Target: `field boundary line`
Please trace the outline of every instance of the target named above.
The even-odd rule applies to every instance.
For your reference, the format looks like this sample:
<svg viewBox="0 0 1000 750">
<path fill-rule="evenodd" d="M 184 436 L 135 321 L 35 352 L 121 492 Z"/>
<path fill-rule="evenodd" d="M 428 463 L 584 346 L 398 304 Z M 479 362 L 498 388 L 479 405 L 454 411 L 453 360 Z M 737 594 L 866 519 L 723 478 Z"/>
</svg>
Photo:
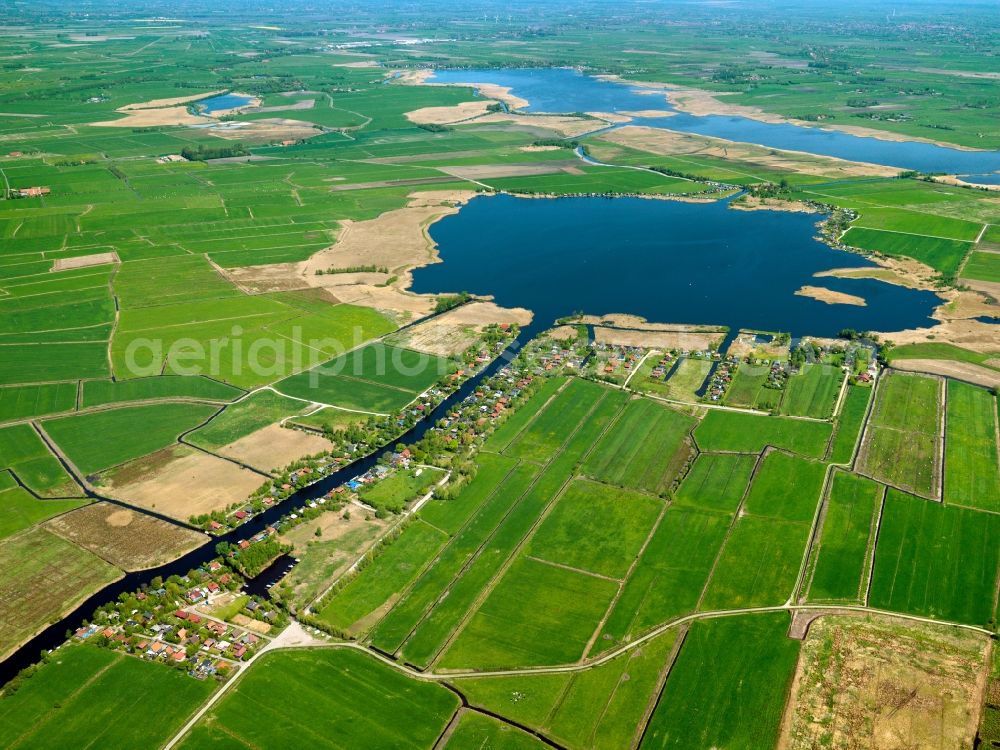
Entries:
<svg viewBox="0 0 1000 750">
<path fill-rule="evenodd" d="M 446 652 L 465 628 L 512 566 L 517 558 L 563 495 L 568 487 L 576 479 L 576 475 L 572 470 L 563 483 L 558 487 L 534 521 L 490 579 L 448 635 L 443 644 L 435 653 L 430 663 L 431 665 Z M 605 400 L 611 391 L 607 390 L 602 395 L 581 418 L 573 430 L 562 443 L 559 449 L 538 474 L 524 495 L 532 490 L 556 460 L 562 456 L 566 449 L 582 428 L 584 424 Z M 601 432 L 579 458 L 576 465 L 581 465 L 611 428 L 617 423 L 624 408 L 622 404 Z"/>
<path fill-rule="evenodd" d="M 658 676 L 656 687 L 653 693 L 648 700 L 642 718 L 633 735 L 630 750 L 634 750 L 640 747 L 645 737 L 648 727 L 653 715 L 661 700 L 666 684 L 689 632 L 689 628 L 685 625 L 681 625 L 678 629 L 677 638 L 663 668 Z"/>
<path fill-rule="evenodd" d="M 620 599 L 628 582 L 637 568 L 654 536 L 662 523 L 662 520 L 671 504 L 660 499 L 661 507 L 657 519 L 652 525 L 647 536 L 628 569 L 624 578 L 619 583 L 618 590 L 606 610 L 590 638 L 584 650 L 584 658 L 593 649 L 599 637 L 600 632 L 606 624 Z M 640 604 L 644 604 L 649 592 L 648 589 Z"/>
<path fill-rule="evenodd" d="M 763 450 L 758 454 L 745 489 L 735 510 L 729 527 L 723 539 L 694 606 L 696 610 L 700 608 L 715 574 L 719 562 L 739 520 L 755 479 L 766 456 L 771 446 L 765 446 Z"/>
<path fill-rule="evenodd" d="M 864 585 L 864 592 L 863 597 L 859 597 L 863 605 L 868 608 L 873 578 L 877 547 L 888 491 L 888 485 L 883 485 L 877 513 L 874 522 L 874 528 L 870 528 L 870 540 L 869 547 L 866 551 L 865 564 L 861 581 L 859 581 L 859 596 L 861 593 L 861 586 Z M 1000 579 L 997 584 L 1000 586 Z"/>
</svg>

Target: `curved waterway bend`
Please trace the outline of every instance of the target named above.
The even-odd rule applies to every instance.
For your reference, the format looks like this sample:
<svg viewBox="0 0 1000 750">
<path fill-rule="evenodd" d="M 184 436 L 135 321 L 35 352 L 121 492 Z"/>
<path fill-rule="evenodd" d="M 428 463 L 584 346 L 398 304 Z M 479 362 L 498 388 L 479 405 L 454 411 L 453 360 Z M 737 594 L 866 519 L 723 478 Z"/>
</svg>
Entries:
<svg viewBox="0 0 1000 750">
<path fill-rule="evenodd" d="M 787 150 L 930 173 L 956 173 L 979 174 L 1000 170 L 1000 152 L 965 150 L 916 141 L 893 141 L 853 135 L 820 127 L 801 126 L 790 123 L 768 123 L 744 117 L 715 115 L 697 116 L 677 111 L 667 100 L 661 89 L 617 82 L 586 75 L 570 68 L 526 68 L 520 69 L 437 70 L 427 83 L 460 84 L 492 84 L 508 87 L 511 93 L 529 102 L 521 111 L 531 113 L 605 112 L 610 113 L 662 110 L 673 112 L 671 116 L 635 117 L 630 124 L 696 134 Z"/>
<path fill-rule="evenodd" d="M 420 293 L 465 291 L 494 296 L 500 306 L 532 309 L 538 327 L 579 310 L 592 314 L 631 313 L 655 322 L 722 325 L 803 335 L 834 336 L 844 328 L 888 332 L 937 324 L 930 314 L 942 301 L 937 295 L 872 279 L 814 277 L 816 273 L 836 268 L 868 268 L 876 265 L 860 255 L 833 248 L 815 239 L 818 215 L 765 210 L 747 211 L 729 209 L 728 201 L 700 203 L 638 198 L 575 197 L 540 199 L 501 195 L 476 197 L 457 212 L 434 223 L 428 230 L 437 244 L 442 262 L 413 271 L 413 290 Z M 867 305 L 829 304 L 794 293 L 803 286 L 817 286 L 863 298 Z"/>
<path fill-rule="evenodd" d="M 215 546 L 222 541 L 234 543 L 251 537 L 283 516 L 300 508 L 354 477 L 374 467 L 381 456 L 393 450 L 398 443 L 411 443 L 420 439 L 430 428 L 459 402 L 471 394 L 483 379 L 492 375 L 512 358 L 531 334 L 523 330 L 521 335 L 492 363 L 468 380 L 406 433 L 370 455 L 342 468 L 319 481 L 298 491 L 281 503 L 266 510 L 238 528 L 224 535 L 212 538 L 204 544 L 170 563 L 146 570 L 129 573 L 90 596 L 73 610 L 20 647 L 0 663 L 0 686 L 4 685 L 23 669 L 37 662 L 41 652 L 57 647 L 66 640 L 66 632 L 77 629 L 100 606 L 115 599 L 122 593 L 134 591 L 158 576 L 164 579 L 172 575 L 183 575 L 217 557 Z"/>
</svg>

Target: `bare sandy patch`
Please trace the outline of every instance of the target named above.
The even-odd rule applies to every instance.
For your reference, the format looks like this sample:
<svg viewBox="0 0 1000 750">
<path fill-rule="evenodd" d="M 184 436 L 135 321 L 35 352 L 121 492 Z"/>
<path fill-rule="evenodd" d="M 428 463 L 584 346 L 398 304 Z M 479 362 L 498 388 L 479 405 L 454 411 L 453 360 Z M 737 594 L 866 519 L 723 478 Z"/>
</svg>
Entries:
<svg viewBox="0 0 1000 750">
<path fill-rule="evenodd" d="M 556 145 L 529 145 L 519 147 L 519 150 L 523 152 L 544 152 L 560 150 L 561 147 Z"/>
<path fill-rule="evenodd" d="M 994 370 L 972 363 L 950 360 L 928 359 L 900 359 L 892 360 L 892 367 L 897 369 L 915 372 L 926 373 L 950 377 L 989 388 L 1000 388 L 1000 371 Z"/>
<path fill-rule="evenodd" d="M 980 703 L 986 682 L 986 661 L 989 645 L 986 637 L 953 628 L 908 624 L 888 618 L 823 617 L 813 623 L 802 649 L 783 724 L 779 748 L 783 750 L 803 750 L 820 746 L 838 750 L 900 750 L 905 747 L 932 750 L 972 747 L 978 721 Z"/>
<path fill-rule="evenodd" d="M 699 333 L 687 331 L 645 330 L 636 330 L 600 327 L 594 327 L 594 336 L 597 343 L 621 346 L 631 346 L 669 350 L 675 349 L 684 350 L 705 350 L 710 348 L 713 343 L 717 344 L 723 339 L 723 334 L 715 333 Z"/>
<path fill-rule="evenodd" d="M 205 535 L 172 524 L 160 519 L 106 502 L 98 502 L 53 518 L 44 524 L 50 531 L 95 554 L 110 563 L 126 571 L 145 569 L 169 562 L 205 542 Z"/>
<path fill-rule="evenodd" d="M 219 454 L 233 458 L 263 471 L 270 472 L 283 467 L 298 459 L 330 449 L 331 445 L 327 440 L 320 436 L 300 430 L 282 427 L 276 423 L 265 427 L 219 449 Z"/>
<path fill-rule="evenodd" d="M 455 176 L 471 180 L 552 174 L 566 171 L 569 163 L 553 161 L 549 162 L 520 164 L 501 164 L 443 167 L 442 171 Z"/>
<path fill-rule="evenodd" d="M 119 108 L 119 111 L 126 115 L 120 119 L 90 123 L 90 125 L 100 127 L 119 127 L 136 128 L 166 126 L 195 125 L 206 123 L 206 118 L 191 113 L 186 106 L 128 111 Z"/>
<path fill-rule="evenodd" d="M 217 96 L 227 92 L 223 89 L 185 96 L 159 99 L 127 105 L 117 109 L 123 112 L 135 110 L 141 110 L 172 107 Z"/>
<path fill-rule="evenodd" d="M 616 113 L 593 111 L 589 111 L 584 113 L 590 117 L 606 121 L 606 122 L 614 124 L 620 124 L 630 122 L 632 118 L 624 113 Z"/>
<path fill-rule="evenodd" d="M 477 118 L 473 122 L 478 124 L 503 123 L 509 123 L 514 125 L 531 127 L 555 132 L 564 136 L 571 137 L 579 136 L 606 127 L 606 123 L 599 119 L 556 115 L 507 113 L 497 112 L 487 114 Z"/>
<path fill-rule="evenodd" d="M 368 307 L 393 314 L 400 323 L 427 316 L 433 311 L 435 304 L 435 297 L 431 295 L 419 295 L 407 292 L 395 286 L 385 286 L 357 285 L 336 290 L 337 296 L 345 303 Z"/>
<path fill-rule="evenodd" d="M 223 123 L 210 128 L 209 132 L 213 135 L 226 139 L 258 143 L 265 142 L 290 140 L 297 141 L 317 135 L 322 132 L 315 124 L 306 121 L 282 118 L 267 118 L 246 122 Z M 204 124 L 207 118 L 199 117 L 198 122 Z"/>
<path fill-rule="evenodd" d="M 598 140 L 641 150 L 660 155 L 693 155 L 720 158 L 734 162 L 745 161 L 759 164 L 762 168 L 793 171 L 818 176 L 833 178 L 857 176 L 896 176 L 900 169 L 807 154 L 799 152 L 781 150 L 705 136 L 646 127 L 639 125 L 629 125 L 600 135 Z M 734 163 L 731 168 L 736 172 L 741 172 L 741 165 Z"/>
<path fill-rule="evenodd" d="M 659 323 L 647 321 L 644 317 L 631 314 L 617 313 L 613 313 L 601 316 L 591 315 L 585 315 L 580 318 L 579 322 L 592 325 L 597 325 L 653 331 L 708 333 L 723 333 L 724 329 L 717 326 L 690 324 Z"/>
<path fill-rule="evenodd" d="M 231 623 L 260 634 L 268 634 L 272 628 L 271 624 L 248 617 L 242 614 L 237 614 L 231 618 Z"/>
<path fill-rule="evenodd" d="M 565 325 L 561 326 L 558 326 L 548 331 L 547 336 L 552 339 L 562 342 L 569 341 L 576 339 L 579 333 L 578 329 L 576 327 L 569 325 Z"/>
<path fill-rule="evenodd" d="M 624 111 L 619 114 L 632 118 L 655 118 L 675 116 L 677 115 L 677 111 L 662 109 L 645 109 L 641 110 Z"/>
<path fill-rule="evenodd" d="M 232 503 L 244 501 L 264 481 L 261 475 L 238 466 L 230 461 L 182 446 L 176 446 L 133 462 L 102 478 L 102 490 L 109 496 L 182 520 L 216 510 L 222 510 Z"/>
<path fill-rule="evenodd" d="M 859 296 L 836 291 L 823 287 L 804 285 L 794 292 L 795 295 L 808 297 L 829 304 L 845 304 L 859 306 L 867 306 L 865 299 Z"/>
<path fill-rule="evenodd" d="M 410 282 L 409 271 L 413 268 L 438 261 L 436 248 L 427 231 L 429 225 L 444 216 L 456 213 L 462 205 L 477 194 L 472 191 L 429 191 L 412 195 L 406 207 L 384 213 L 372 220 L 361 222 L 343 222 L 344 227 L 334 245 L 319 252 L 300 266 L 300 273 L 314 286 L 326 286 L 333 276 L 315 276 L 315 270 L 363 265 L 385 266 L 395 275 L 400 276 L 399 288 L 405 288 Z"/>
<path fill-rule="evenodd" d="M 782 211 L 796 213 L 820 213 L 819 209 L 812 205 L 799 200 L 786 200 L 779 198 L 759 197 L 748 194 L 730 203 L 730 207 L 734 209 L 748 211 L 761 210 Z"/>
<path fill-rule="evenodd" d="M 790 350 L 790 343 L 782 344 L 773 339 L 767 342 L 757 342 L 757 333 L 753 331 L 741 330 L 727 349 L 726 354 L 742 357 L 751 356 L 760 359 L 784 359 L 788 357 Z"/>
<path fill-rule="evenodd" d="M 663 91 L 667 99 L 677 110 L 699 116 L 717 115 L 742 117 L 768 123 L 788 123 L 803 127 L 817 128 L 815 123 L 770 113 L 756 106 L 735 104 L 723 101 L 723 97 L 732 96 L 737 92 L 712 91 L 669 84 L 627 81 L 612 75 L 598 77 L 646 88 Z M 901 134 L 891 131 L 862 126 L 848 125 L 825 122 L 817 129 L 838 131 L 869 138 L 896 142 L 915 141 L 972 151 L 977 150 L 939 140 Z"/>
<path fill-rule="evenodd" d="M 866 256 L 878 265 L 871 267 L 832 269 L 815 273 L 813 277 L 874 278 L 912 288 L 929 289 L 933 288 L 938 274 L 933 268 L 913 259 L 884 256 L 874 253 Z"/>
<path fill-rule="evenodd" d="M 418 124 L 450 124 L 470 119 L 486 113 L 492 101 L 480 99 L 475 101 L 463 102 L 453 106 L 428 107 L 422 108 L 405 113 L 405 117 L 412 122 Z"/>
<path fill-rule="evenodd" d="M 63 258 L 57 259 L 53 262 L 52 271 L 54 272 L 114 263 L 121 263 L 116 252 L 103 253 L 71 258 Z"/>
<path fill-rule="evenodd" d="M 490 302 L 474 302 L 461 306 L 440 316 L 392 335 L 387 339 L 389 343 L 439 356 L 449 356 L 461 354 L 476 343 L 483 328 L 490 324 L 510 324 L 525 325 L 531 321 L 531 312 L 522 308 L 507 309 Z"/>
<path fill-rule="evenodd" d="M 358 69 L 377 68 L 381 67 L 380 63 L 373 59 L 366 60 L 360 60 L 347 63 L 336 63 L 332 65 L 335 67 L 353 69 Z"/>
</svg>

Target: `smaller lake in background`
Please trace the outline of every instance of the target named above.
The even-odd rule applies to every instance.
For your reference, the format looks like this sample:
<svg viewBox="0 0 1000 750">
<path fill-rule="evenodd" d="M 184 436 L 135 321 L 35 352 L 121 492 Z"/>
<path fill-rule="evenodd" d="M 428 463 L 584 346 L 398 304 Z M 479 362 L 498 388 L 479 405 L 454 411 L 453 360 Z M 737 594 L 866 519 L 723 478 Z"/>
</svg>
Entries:
<svg viewBox="0 0 1000 750">
<path fill-rule="evenodd" d="M 532 331 L 542 330 L 561 317 L 580 311 L 593 314 L 632 313 L 660 323 L 713 324 L 805 335 L 834 336 L 842 329 L 892 331 L 937 324 L 929 315 L 942 301 L 932 292 L 914 290 L 871 279 L 814 278 L 814 274 L 828 269 L 876 265 L 859 255 L 835 249 L 815 239 L 818 214 L 730 210 L 727 201 L 703 204 L 651 199 L 585 197 L 534 199 L 502 195 L 479 197 L 430 226 L 430 236 L 437 242 L 442 262 L 413 271 L 413 292 L 424 293 L 465 291 L 494 297 L 501 306 L 530 308 L 535 314 Z M 793 293 L 804 285 L 819 286 L 865 298 L 867 306 L 828 304 Z"/>
<path fill-rule="evenodd" d="M 219 111 L 227 110 L 245 106 L 253 101 L 253 97 L 230 93 L 228 93 L 198 101 L 194 103 L 198 113 L 207 116 Z"/>
<path fill-rule="evenodd" d="M 697 134 L 770 147 L 930 173 L 960 173 L 979 174 L 1000 170 L 1000 151 L 971 151 L 914 141 L 892 141 L 853 135 L 837 131 L 788 123 L 767 123 L 743 117 L 711 115 L 699 116 L 679 112 L 672 116 L 634 119 L 631 124 Z M 573 113 L 578 112 L 624 112 L 653 109 L 676 111 L 661 90 L 599 79 L 569 68 L 526 68 L 522 69 L 491 69 L 437 70 L 428 81 L 432 83 L 470 84 L 489 83 L 509 87 L 513 94 L 529 101 L 523 112 Z"/>
<path fill-rule="evenodd" d="M 981 185 L 1000 185 L 1000 174 L 996 173 L 992 173 L 990 174 L 978 174 L 958 175 L 958 179 L 970 184 Z"/>
</svg>

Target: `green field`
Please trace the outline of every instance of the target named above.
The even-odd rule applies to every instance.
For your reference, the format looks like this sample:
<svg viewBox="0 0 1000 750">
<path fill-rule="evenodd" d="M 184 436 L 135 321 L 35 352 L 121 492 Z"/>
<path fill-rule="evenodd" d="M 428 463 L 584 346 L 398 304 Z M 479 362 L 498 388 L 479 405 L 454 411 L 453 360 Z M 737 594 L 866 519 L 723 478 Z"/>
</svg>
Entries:
<svg viewBox="0 0 1000 750">
<path fill-rule="evenodd" d="M 588 642 L 618 588 L 612 581 L 523 558 L 515 562 L 497 584 L 442 657 L 442 668 L 510 668 L 575 662 L 583 656 Z"/>
<path fill-rule="evenodd" d="M 432 746 L 460 704 L 457 696 L 441 686 L 413 679 L 367 655 L 345 649 L 311 649 L 269 653 L 243 675 L 233 690 L 217 703 L 181 743 L 181 748 L 228 747 L 252 748 L 284 746 L 343 749 L 394 747 L 424 750 Z M 378 706 L 392 706 L 392 711 L 378 710 Z"/>
<path fill-rule="evenodd" d="M 645 750 L 652 748 L 726 748 L 730 750 L 758 750 L 775 746 L 799 650 L 799 642 L 787 638 L 788 618 L 783 612 L 695 622 L 688 634 L 649 724 L 641 747 Z M 716 679 L 704 679 L 710 673 Z"/>
<path fill-rule="evenodd" d="M 73 410 L 76 405 L 77 383 L 49 383 L 51 384 L 17 386 L 0 388 L 0 422 L 11 420 L 35 417 L 58 412 Z"/>
<path fill-rule="evenodd" d="M 805 416 L 824 419 L 831 417 L 844 375 L 839 367 L 821 364 L 805 364 L 801 373 L 790 378 L 786 387 L 786 393 L 781 403 L 780 412 L 785 415 Z"/>
<path fill-rule="evenodd" d="M 844 236 L 842 240 L 845 244 L 867 250 L 871 250 L 892 256 L 904 256 L 915 259 L 942 273 L 951 275 L 955 273 L 972 247 L 971 242 L 939 237 L 932 237 L 858 227 L 852 227 Z"/>
<path fill-rule="evenodd" d="M 188 437 L 191 443 L 212 450 L 220 448 L 263 428 L 308 409 L 310 405 L 271 391 L 262 390 L 228 406 L 207 424 L 192 432 Z"/>
<path fill-rule="evenodd" d="M 455 681 L 456 686 L 467 696 L 471 704 L 507 716 L 571 748 L 592 749 L 628 747 L 639 734 L 669 655 L 677 640 L 676 632 L 670 630 L 640 647 L 597 667 L 572 674 L 526 675 L 507 677 L 464 678 Z"/>
<path fill-rule="evenodd" d="M 444 472 L 432 467 L 400 470 L 373 485 L 360 487 L 358 496 L 365 503 L 377 509 L 386 509 L 395 513 L 401 512 L 409 502 L 428 492 L 431 486 L 444 477 Z"/>
<path fill-rule="evenodd" d="M 725 609 L 781 605 L 792 595 L 811 527 L 806 523 L 746 515 L 737 520 L 716 564 L 699 609 L 710 611 Z"/>
<path fill-rule="evenodd" d="M 684 438 L 696 422 L 693 418 L 646 399 L 632 400 L 626 407 L 620 418 L 598 445 L 583 466 L 583 472 L 598 480 L 619 486 L 662 494 L 670 488 L 680 467 L 687 457 L 688 449 Z"/>
<path fill-rule="evenodd" d="M 589 411 L 609 392 L 607 388 L 592 382 L 580 379 L 573 379 L 540 414 L 523 429 L 504 451 L 505 455 L 531 460 L 540 461 L 548 459 L 568 438 L 571 433 L 586 417 Z"/>
<path fill-rule="evenodd" d="M 292 376 L 276 384 L 277 388 L 287 395 L 346 408 L 379 412 L 388 412 L 401 409 L 416 398 L 419 394 L 450 373 L 455 367 L 451 360 L 378 343 L 359 348 L 312 369 Z"/>
<path fill-rule="evenodd" d="M 373 633 L 373 642 L 385 651 L 396 651 L 406 641 L 407 657 L 414 661 L 429 659 L 457 622 L 457 618 L 468 608 L 484 583 L 480 576 L 490 577 L 511 552 L 506 548 L 520 541 L 520 537 L 510 538 L 506 531 L 512 514 L 515 519 L 525 510 L 520 500 L 538 472 L 532 464 L 522 464 L 515 468 L 485 496 L 466 524 L 453 535 L 448 544 L 410 589 L 401 595 L 398 602 Z"/>
<path fill-rule="evenodd" d="M 834 463 L 845 464 L 851 461 L 858 442 L 872 392 L 871 388 L 859 386 L 849 386 L 839 416 L 830 456 L 830 460 Z"/>
<path fill-rule="evenodd" d="M 894 372 L 883 379 L 868 425 L 868 429 L 858 462 L 862 472 L 891 485 L 929 497 L 933 496 L 939 491 L 940 433 L 940 409 L 941 381 L 930 377 Z"/>
<path fill-rule="evenodd" d="M 733 454 L 718 454 L 702 453 L 697 458 L 676 493 L 674 500 L 676 504 L 726 511 L 735 511 L 739 505 L 749 484 L 751 475 L 756 464 L 756 459 L 752 456 Z"/>
<path fill-rule="evenodd" d="M 822 489 L 825 472 L 824 465 L 781 452 L 775 451 L 767 454 L 761 463 L 752 483 L 744 505 L 745 511 L 756 516 L 808 523 L 812 520 Z"/>
<path fill-rule="evenodd" d="M 646 495 L 610 487 L 597 483 L 578 480 L 568 486 L 532 538 L 525 553 L 539 559 L 604 576 L 621 579 L 625 576 L 654 525 L 662 507 L 660 502 Z"/>
<path fill-rule="evenodd" d="M 973 251 L 962 270 L 962 277 L 969 279 L 995 283 L 1000 283 L 1000 254 L 992 252 Z"/>
<path fill-rule="evenodd" d="M 594 650 L 601 651 L 617 646 L 655 626 L 695 610 L 732 521 L 732 517 L 726 514 L 672 506 L 665 514 L 613 608 L 603 628 Z"/>
<path fill-rule="evenodd" d="M 242 395 L 242 391 L 229 385 L 198 376 L 190 377 L 165 376 L 160 377 L 119 381 L 84 381 L 82 392 L 82 407 L 88 407 L 120 402 L 176 398 L 184 399 L 220 401 L 230 401 Z"/>
<path fill-rule="evenodd" d="M 8 469 L 15 473 L 24 485 L 37 494 L 44 497 L 80 496 L 81 491 L 33 428 L 26 424 L 18 424 L 0 429 L 0 469 Z"/>
<path fill-rule="evenodd" d="M 9 474 L 4 473 L 0 475 L 0 540 L 51 517 L 87 504 L 88 500 L 39 500 L 23 489 L 15 485 Z"/>
<path fill-rule="evenodd" d="M 1000 465 L 998 461 L 997 430 L 997 405 L 995 397 L 987 390 L 949 379 L 947 386 L 947 405 L 944 480 L 944 502 L 993 511 L 1000 511 Z"/>
<path fill-rule="evenodd" d="M 818 458 L 823 456 L 832 431 L 831 424 L 714 410 L 704 417 L 693 433 L 700 450 L 708 452 L 725 452 L 758 453 L 768 445 L 787 450 L 809 457 Z"/>
<path fill-rule="evenodd" d="M 870 557 L 877 521 L 881 508 L 883 488 L 876 483 L 863 477 L 842 472 L 835 472 L 822 522 L 822 530 L 818 545 L 813 546 L 813 555 L 817 555 L 808 594 L 810 601 L 841 601 L 855 603 L 863 602 L 871 561 Z"/>
<path fill-rule="evenodd" d="M 945 506 L 890 490 L 886 497 L 877 541 L 869 604 L 874 607 L 986 627 L 993 624 L 1000 547 L 995 543 L 1000 529 L 1000 516 L 963 508 Z"/>
<path fill-rule="evenodd" d="M 325 601 L 323 607 L 316 613 L 319 619 L 335 628 L 354 633 L 366 630 L 374 623 L 366 619 L 387 601 L 395 596 L 417 577 L 420 571 L 434 556 L 447 540 L 444 533 L 419 520 L 407 526 L 402 533 L 384 548 L 370 563 Z"/>
<path fill-rule="evenodd" d="M 71 645 L 54 652 L 46 664 L 16 692 L 0 699 L 0 745 L 10 748 L 125 748 L 158 747 L 167 742 L 181 727 L 189 715 L 210 696 L 214 689 L 214 682 L 196 680 L 168 667 L 88 645 Z M 155 715 L 156 720 L 136 720 Z"/>
<path fill-rule="evenodd" d="M 486 747 L 492 750 L 533 750 L 547 747 L 543 742 L 531 734 L 489 716 L 471 711 L 467 711 L 462 713 L 457 725 L 443 747 L 453 750 L 479 750 Z"/>
<path fill-rule="evenodd" d="M 173 444 L 180 434 L 192 429 L 208 419 L 218 410 L 214 405 L 186 404 L 157 404 L 115 408 L 44 421 L 43 427 L 59 447 L 80 471 L 89 475 L 153 452 Z M 94 435 L 101 435 L 103 439 L 95 440 Z"/>
</svg>

